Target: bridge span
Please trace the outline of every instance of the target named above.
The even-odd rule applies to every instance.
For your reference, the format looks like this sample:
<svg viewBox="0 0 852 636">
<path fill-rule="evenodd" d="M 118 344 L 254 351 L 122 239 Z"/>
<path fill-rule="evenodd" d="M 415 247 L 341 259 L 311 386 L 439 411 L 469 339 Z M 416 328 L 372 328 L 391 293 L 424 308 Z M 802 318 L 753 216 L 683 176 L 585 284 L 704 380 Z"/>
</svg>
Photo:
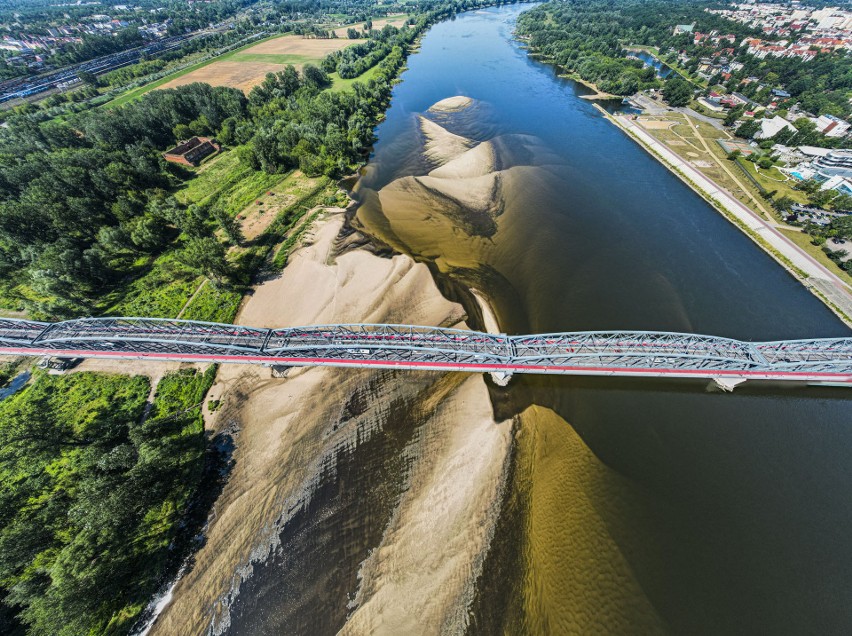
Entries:
<svg viewBox="0 0 852 636">
<path fill-rule="evenodd" d="M 299 366 L 325 366 L 480 372 L 490 372 L 503 381 L 515 373 L 709 378 L 729 388 L 747 379 L 794 381 L 852 386 L 852 338 L 748 342 L 719 337 L 694 334 L 636 331 L 580 332 L 509 336 L 446 328 L 404 325 L 344 324 L 271 329 L 225 324 L 150 318 L 88 318 L 54 323 L 0 318 L 0 354 L 159 360 Z"/>
</svg>

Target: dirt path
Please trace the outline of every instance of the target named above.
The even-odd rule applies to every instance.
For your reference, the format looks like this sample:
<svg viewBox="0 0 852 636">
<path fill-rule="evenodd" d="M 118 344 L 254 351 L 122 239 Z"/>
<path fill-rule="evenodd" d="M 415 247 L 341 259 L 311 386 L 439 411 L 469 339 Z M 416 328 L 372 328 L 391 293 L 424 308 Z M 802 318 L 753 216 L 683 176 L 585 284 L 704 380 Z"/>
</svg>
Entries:
<svg viewBox="0 0 852 636">
<path fill-rule="evenodd" d="M 743 186 L 741 182 L 727 166 L 716 157 L 697 127 L 687 115 L 683 114 L 685 121 L 692 129 L 707 153 L 716 164 L 736 183 L 741 184 L 741 189 L 768 221 L 775 224 L 775 219 L 767 209 L 762 204 L 750 191 L 747 187 Z"/>
<path fill-rule="evenodd" d="M 210 281 L 206 277 L 198 286 L 193 293 L 187 300 L 181 309 L 178 313 L 175 319 L 181 319 L 184 313 L 189 306 L 200 292 L 205 285 Z"/>
</svg>

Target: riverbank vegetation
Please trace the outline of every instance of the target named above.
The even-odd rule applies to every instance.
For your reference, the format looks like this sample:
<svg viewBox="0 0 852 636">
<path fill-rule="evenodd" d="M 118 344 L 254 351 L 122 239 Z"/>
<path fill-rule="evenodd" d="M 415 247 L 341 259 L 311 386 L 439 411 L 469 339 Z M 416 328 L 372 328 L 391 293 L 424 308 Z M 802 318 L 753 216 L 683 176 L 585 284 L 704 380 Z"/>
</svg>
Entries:
<svg viewBox="0 0 852 636">
<path fill-rule="evenodd" d="M 852 105 L 848 98 L 852 85 L 852 60 L 843 50 L 819 53 L 813 60 L 772 57 L 759 58 L 747 53 L 746 38 L 772 38 L 761 31 L 706 11 L 707 3 L 699 0 L 623 0 L 615 4 L 601 0 L 579 0 L 572 2 L 554 2 L 542 4 L 521 16 L 518 22 L 518 34 L 528 40 L 532 49 L 607 92 L 625 96 L 657 85 L 652 69 L 630 55 L 628 49 L 653 51 L 661 54 L 660 59 L 682 74 L 670 77 L 666 83 L 679 82 L 685 77 L 697 90 L 720 84 L 729 92 L 738 91 L 760 103 L 767 102 L 773 88 L 783 88 L 805 109 L 818 115 L 829 114 L 845 118 L 852 115 Z M 725 47 L 724 43 L 713 44 L 707 39 L 695 38 L 694 32 L 708 33 L 714 31 L 735 36 L 737 47 L 732 43 L 726 55 L 741 64 L 726 76 L 719 75 L 705 82 L 697 73 L 702 59 L 716 55 Z M 674 25 L 693 25 L 689 28 L 677 33 Z M 682 69 L 679 59 L 688 60 Z M 680 90 L 674 92 L 680 101 Z"/>
<path fill-rule="evenodd" d="M 580 0 L 569 3 L 558 2 L 542 4 L 519 17 L 517 33 L 528 41 L 532 49 L 564 68 L 579 75 L 583 80 L 594 83 L 600 90 L 619 95 L 630 95 L 640 90 L 660 87 L 663 83 L 655 76 L 655 69 L 629 55 L 625 48 L 630 45 L 665 49 L 686 46 L 689 34 L 673 36 L 672 25 L 693 23 L 699 18 L 711 28 L 721 28 L 728 23 L 721 18 L 704 12 L 707 3 L 690 0 L 683 2 L 676 0 L 625 0 L 616 4 L 602 0 Z M 687 74 L 688 78 L 696 82 L 695 75 Z M 678 76 L 669 81 L 683 81 Z"/>
<path fill-rule="evenodd" d="M 82 373 L 54 376 L 39 372 L 27 388 L 0 403 L 0 596 L 7 611 L 0 619 L 0 632 L 11 633 L 21 622 L 29 633 L 63 635 L 126 632 L 181 552 L 175 548 L 189 540 L 181 523 L 201 485 L 206 449 L 200 405 L 216 371 L 212 366 L 204 374 L 191 370 L 168 374 L 159 382 L 152 410 L 145 416 L 145 404 L 150 388 L 148 378 Z"/>
</svg>

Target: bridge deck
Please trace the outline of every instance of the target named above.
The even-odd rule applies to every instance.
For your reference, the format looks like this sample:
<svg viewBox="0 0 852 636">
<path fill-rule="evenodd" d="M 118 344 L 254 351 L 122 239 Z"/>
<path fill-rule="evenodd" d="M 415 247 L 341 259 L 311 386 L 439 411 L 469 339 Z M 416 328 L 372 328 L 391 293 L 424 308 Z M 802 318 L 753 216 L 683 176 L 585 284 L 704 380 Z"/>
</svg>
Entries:
<svg viewBox="0 0 852 636">
<path fill-rule="evenodd" d="M 405 325 L 332 325 L 274 329 L 174 320 L 138 318 L 89 318 L 55 323 L 0 318 L 0 354 L 11 354 L 276 364 L 296 366 L 339 366 L 510 373 L 544 373 L 597 375 L 658 376 L 818 381 L 852 385 L 852 338 L 751 342 L 693 334 L 636 331 L 582 332 L 508 336 L 461 330 Z"/>
</svg>

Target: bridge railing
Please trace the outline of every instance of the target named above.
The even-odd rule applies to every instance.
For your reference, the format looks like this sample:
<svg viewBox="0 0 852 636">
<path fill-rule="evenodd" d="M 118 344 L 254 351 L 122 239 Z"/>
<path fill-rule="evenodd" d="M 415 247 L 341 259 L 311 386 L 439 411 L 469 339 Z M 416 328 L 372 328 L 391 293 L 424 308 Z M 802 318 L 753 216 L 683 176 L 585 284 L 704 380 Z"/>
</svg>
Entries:
<svg viewBox="0 0 852 636">
<path fill-rule="evenodd" d="M 378 363 L 455 365 L 478 365 L 549 372 L 560 369 L 600 368 L 623 369 L 722 371 L 805 372 L 852 375 L 852 338 L 814 339 L 753 343 L 718 337 L 692 334 L 640 331 L 580 332 L 509 336 L 449 328 L 384 324 L 346 324 L 268 329 L 226 324 L 164 319 L 118 317 L 114 318 L 90 318 L 53 323 L 0 318 L 0 353 L 58 351 L 70 355 L 112 355 L 155 354 L 159 357 L 203 356 L 209 359 L 285 360 L 294 364 L 350 363 L 360 361 Z"/>
</svg>

